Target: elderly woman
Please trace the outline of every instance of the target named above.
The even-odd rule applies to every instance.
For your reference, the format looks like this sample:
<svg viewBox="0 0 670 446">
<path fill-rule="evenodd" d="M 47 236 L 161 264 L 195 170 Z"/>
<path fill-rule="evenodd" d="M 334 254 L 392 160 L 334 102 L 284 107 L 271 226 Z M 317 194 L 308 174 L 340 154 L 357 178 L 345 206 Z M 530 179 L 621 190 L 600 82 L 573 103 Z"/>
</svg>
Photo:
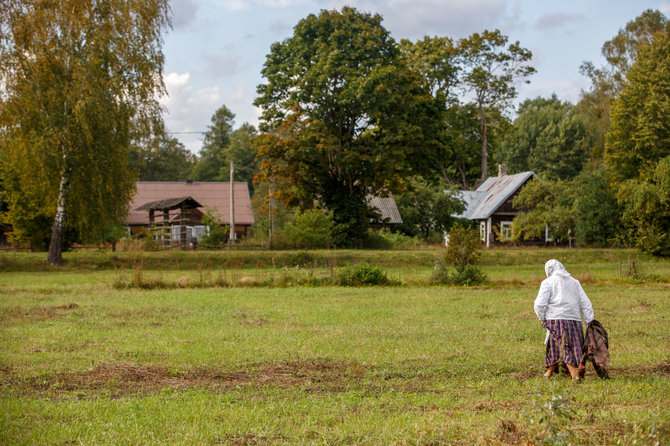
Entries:
<svg viewBox="0 0 670 446">
<path fill-rule="evenodd" d="M 578 280 L 574 279 L 558 260 L 552 259 L 545 263 L 545 270 L 547 277 L 542 283 L 534 304 L 534 309 L 544 328 L 547 329 L 545 365 L 547 370 L 544 376 L 548 378 L 555 372 L 559 363 L 563 361 L 569 370 L 573 380 L 580 380 L 578 369 L 582 355 L 582 347 L 584 336 L 581 322 L 582 316 L 586 325 L 594 319 L 594 311 L 591 303 Z"/>
</svg>

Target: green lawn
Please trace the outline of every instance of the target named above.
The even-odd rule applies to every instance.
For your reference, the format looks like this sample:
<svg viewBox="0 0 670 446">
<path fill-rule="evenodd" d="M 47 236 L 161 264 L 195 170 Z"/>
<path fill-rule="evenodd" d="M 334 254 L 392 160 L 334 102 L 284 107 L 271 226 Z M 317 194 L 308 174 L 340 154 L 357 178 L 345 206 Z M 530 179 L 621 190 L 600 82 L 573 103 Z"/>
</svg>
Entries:
<svg viewBox="0 0 670 446">
<path fill-rule="evenodd" d="M 626 253 L 573 250 L 574 263 L 564 262 L 573 275 L 582 277 L 598 318 L 610 332 L 613 380 L 600 381 L 589 367 L 586 382 L 577 387 L 564 378 L 542 380 L 544 332 L 531 309 L 544 268 L 536 259 L 562 256 L 541 250 L 511 251 L 496 250 L 483 261 L 491 284 L 476 289 L 419 285 L 430 275 L 431 252 L 409 252 L 406 258 L 428 258 L 428 265 L 413 259 L 406 268 L 387 260 L 388 275 L 407 281 L 412 286 L 355 288 L 329 287 L 219 287 L 145 290 L 116 288 L 122 271 L 102 267 L 88 268 L 90 258 L 78 268 L 40 269 L 30 255 L 0 259 L 7 268 L 0 275 L 0 444 L 513 444 L 548 441 L 551 428 L 575 444 L 669 444 L 670 433 L 670 286 L 664 278 L 670 273 L 669 262 L 641 259 L 642 270 L 658 278 L 643 284 L 619 278 L 619 258 Z M 174 266 L 173 258 L 160 258 L 170 267 L 146 272 L 168 278 L 196 277 L 204 271 Z M 239 269 L 208 267 L 207 272 L 241 276 L 283 273 L 281 267 Z M 557 398 L 564 397 L 572 422 L 556 408 Z M 189 253 L 188 262 L 197 263 L 199 253 Z M 205 252 L 203 261 L 212 262 L 214 254 Z M 399 262 L 403 253 L 389 253 Z M 326 275 L 328 269 L 320 265 L 316 270 Z"/>
</svg>

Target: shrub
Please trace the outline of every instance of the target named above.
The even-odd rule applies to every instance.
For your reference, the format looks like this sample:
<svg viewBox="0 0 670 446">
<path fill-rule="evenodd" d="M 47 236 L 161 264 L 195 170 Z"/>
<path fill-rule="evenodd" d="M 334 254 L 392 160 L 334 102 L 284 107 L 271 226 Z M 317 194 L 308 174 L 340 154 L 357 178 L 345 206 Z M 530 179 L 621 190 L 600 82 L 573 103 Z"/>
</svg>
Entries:
<svg viewBox="0 0 670 446">
<path fill-rule="evenodd" d="M 463 270 L 459 271 L 457 270 L 452 277 L 452 283 L 459 285 L 465 286 L 469 286 L 478 285 L 486 282 L 487 277 L 485 273 L 477 266 L 473 265 L 466 265 Z"/>
<path fill-rule="evenodd" d="M 332 246 L 333 236 L 334 224 L 332 211 L 314 208 L 297 214 L 296 215 L 293 223 L 288 223 L 283 230 L 287 238 L 295 248 L 310 249 L 328 248 Z"/>
<path fill-rule="evenodd" d="M 339 270 L 336 276 L 336 284 L 343 286 L 353 286 L 376 285 L 388 285 L 390 282 L 385 272 L 380 268 L 375 266 L 371 266 L 365 263 L 358 264 L 344 267 Z"/>
<path fill-rule="evenodd" d="M 202 244 L 207 245 L 205 246 L 220 247 L 226 243 L 229 237 L 229 225 L 222 226 L 220 217 L 214 213 L 213 209 L 206 207 L 205 213 L 203 215 L 201 220 L 203 225 L 208 226 L 208 233 L 202 240 Z"/>
<path fill-rule="evenodd" d="M 478 268 L 481 251 L 481 243 L 478 232 L 472 228 L 455 224 L 449 235 L 449 243 L 444 252 L 436 255 L 434 262 L 434 267 L 431 279 L 433 283 L 469 286 L 480 284 L 486 282 L 486 274 Z M 449 269 L 449 267 L 455 268 L 453 274 Z"/>
<path fill-rule="evenodd" d="M 460 271 L 464 270 L 467 265 L 477 265 L 479 261 L 481 253 L 481 243 L 478 232 L 475 229 L 457 224 L 452 227 L 449 236 L 449 241 L 445 253 L 445 259 L 446 263 Z"/>
<path fill-rule="evenodd" d="M 417 236 L 413 237 L 397 232 L 393 232 L 386 228 L 383 228 L 379 230 L 368 230 L 368 235 L 364 246 L 369 249 L 387 249 L 402 248 L 406 249 L 418 246 L 421 242 Z"/>
</svg>

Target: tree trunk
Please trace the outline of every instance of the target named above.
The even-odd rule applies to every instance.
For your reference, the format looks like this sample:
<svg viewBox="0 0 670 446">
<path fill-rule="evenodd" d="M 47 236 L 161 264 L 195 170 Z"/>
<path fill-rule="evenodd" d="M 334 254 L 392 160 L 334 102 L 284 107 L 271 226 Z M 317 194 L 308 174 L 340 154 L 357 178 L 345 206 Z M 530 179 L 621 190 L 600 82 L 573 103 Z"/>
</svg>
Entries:
<svg viewBox="0 0 670 446">
<path fill-rule="evenodd" d="M 488 139 L 486 122 L 486 118 L 484 109 L 480 105 L 479 109 L 480 119 L 480 130 L 482 138 L 482 146 L 481 153 L 482 157 L 481 162 L 481 174 L 480 178 L 475 186 L 477 187 L 483 183 L 487 178 L 488 164 L 488 156 L 487 147 L 488 143 L 487 139 Z"/>
<path fill-rule="evenodd" d="M 47 259 L 47 263 L 51 265 L 60 265 L 62 262 L 62 239 L 64 234 L 65 224 L 65 210 L 69 188 L 69 179 L 67 174 L 64 170 L 61 177 L 56 214 L 55 216 Z"/>
</svg>

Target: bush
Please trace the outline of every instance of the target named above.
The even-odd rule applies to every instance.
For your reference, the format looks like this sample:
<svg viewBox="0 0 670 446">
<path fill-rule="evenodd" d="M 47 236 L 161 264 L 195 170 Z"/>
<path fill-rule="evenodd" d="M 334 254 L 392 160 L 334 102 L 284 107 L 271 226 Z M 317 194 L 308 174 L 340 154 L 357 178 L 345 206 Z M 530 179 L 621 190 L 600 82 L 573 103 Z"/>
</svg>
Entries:
<svg viewBox="0 0 670 446">
<path fill-rule="evenodd" d="M 484 272 L 479 269 L 478 264 L 480 258 L 481 244 L 478 233 L 472 228 L 465 227 L 457 224 L 452 228 L 449 239 L 449 243 L 445 251 L 435 256 L 433 271 L 431 278 L 431 282 L 439 284 L 447 284 L 467 286 L 477 285 L 486 282 L 486 276 Z M 449 267 L 454 268 L 454 272 L 450 271 Z"/>
<path fill-rule="evenodd" d="M 467 265 L 478 265 L 481 254 L 481 241 L 478 233 L 475 229 L 455 224 L 449 234 L 449 242 L 446 249 L 444 257 L 447 264 L 455 268 L 459 271 L 463 271 Z"/>
<path fill-rule="evenodd" d="M 336 284 L 343 286 L 353 286 L 376 285 L 388 285 L 390 282 L 385 272 L 380 268 L 375 266 L 371 266 L 365 263 L 361 263 L 355 265 L 344 267 L 339 270 L 336 276 Z"/>
<path fill-rule="evenodd" d="M 229 225 L 222 226 L 220 216 L 217 216 L 211 208 L 207 207 L 205 212 L 202 217 L 202 224 L 208 227 L 208 234 L 203 238 L 201 243 L 206 246 L 219 247 L 225 244 L 229 238 Z"/>
<path fill-rule="evenodd" d="M 466 265 L 463 270 L 459 271 L 457 270 L 451 279 L 452 283 L 455 284 L 465 286 L 470 286 L 479 285 L 486 282 L 487 278 L 486 274 L 477 266 L 473 265 Z"/>
<path fill-rule="evenodd" d="M 314 208 L 305 211 L 296 215 L 293 223 L 289 223 L 285 226 L 284 231 L 286 237 L 295 248 L 308 249 L 330 248 L 333 240 L 333 231 L 335 226 L 332 211 Z"/>
<path fill-rule="evenodd" d="M 393 232 L 386 228 L 383 228 L 379 230 L 368 230 L 368 235 L 365 244 L 365 248 L 372 249 L 394 249 L 401 248 L 406 249 L 418 246 L 421 242 L 418 237 L 411 237 L 401 233 Z"/>
</svg>

